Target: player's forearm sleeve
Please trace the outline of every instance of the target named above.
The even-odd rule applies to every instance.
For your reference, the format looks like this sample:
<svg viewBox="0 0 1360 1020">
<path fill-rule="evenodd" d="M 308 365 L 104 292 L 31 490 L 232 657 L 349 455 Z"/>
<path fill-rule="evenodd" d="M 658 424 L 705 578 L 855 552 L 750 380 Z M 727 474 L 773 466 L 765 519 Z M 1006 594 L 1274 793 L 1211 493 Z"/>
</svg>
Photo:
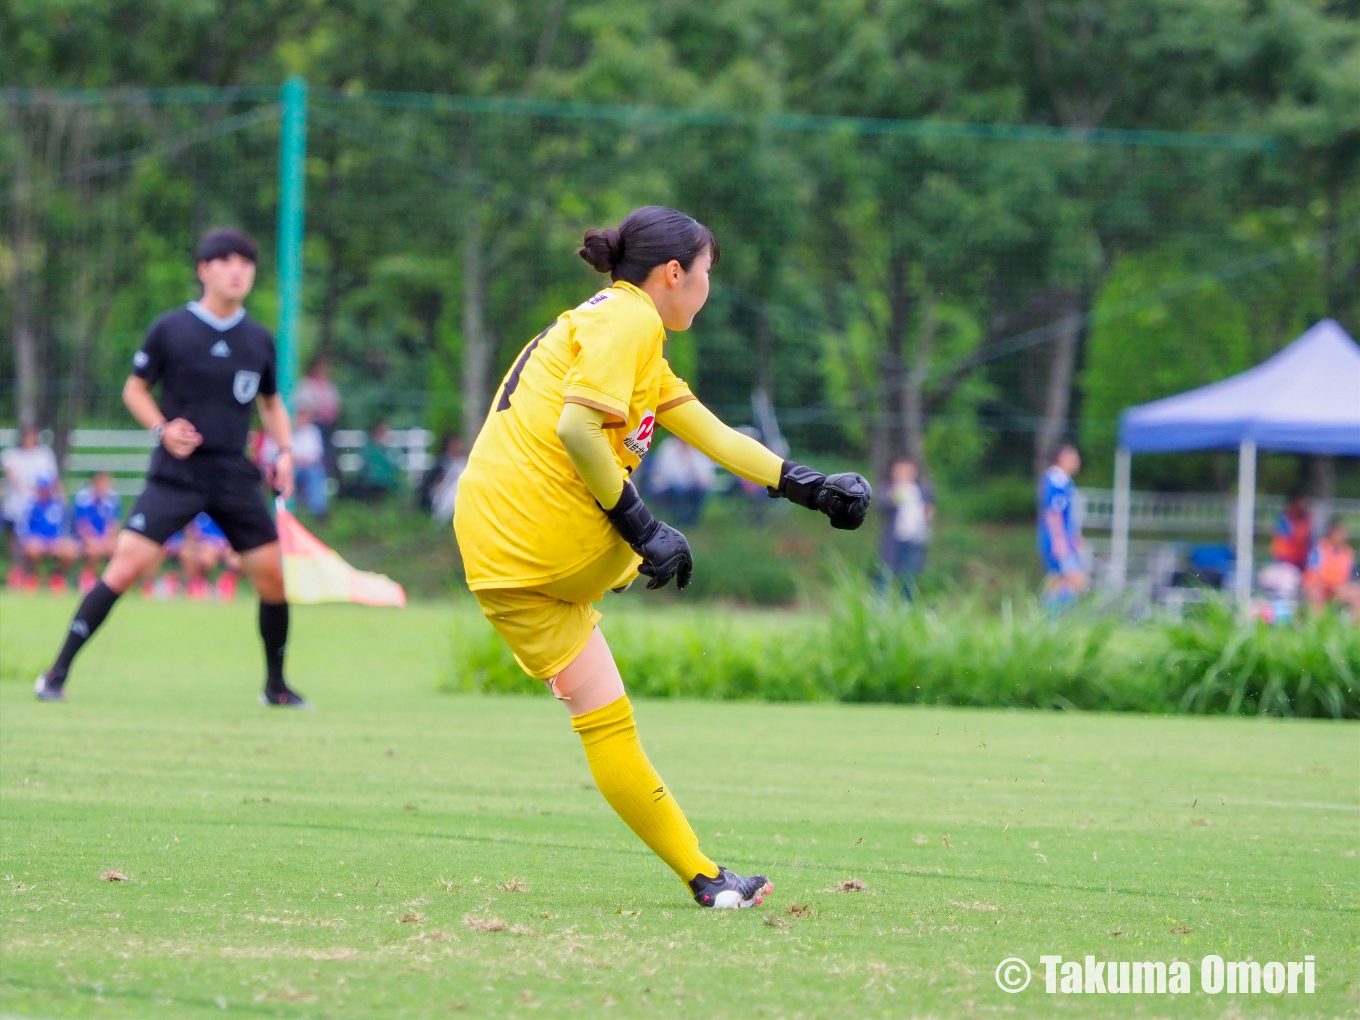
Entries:
<svg viewBox="0 0 1360 1020">
<path fill-rule="evenodd" d="M 557 433 L 575 469 L 602 508 L 608 510 L 616 505 L 623 490 L 623 478 L 602 427 L 606 417 L 605 412 L 583 404 L 566 402 L 557 427 Z"/>
<path fill-rule="evenodd" d="M 780 482 L 782 459 L 755 440 L 727 426 L 697 400 L 689 400 L 658 414 L 658 421 L 663 427 L 731 472 L 749 481 L 763 486 L 777 487 Z"/>
</svg>

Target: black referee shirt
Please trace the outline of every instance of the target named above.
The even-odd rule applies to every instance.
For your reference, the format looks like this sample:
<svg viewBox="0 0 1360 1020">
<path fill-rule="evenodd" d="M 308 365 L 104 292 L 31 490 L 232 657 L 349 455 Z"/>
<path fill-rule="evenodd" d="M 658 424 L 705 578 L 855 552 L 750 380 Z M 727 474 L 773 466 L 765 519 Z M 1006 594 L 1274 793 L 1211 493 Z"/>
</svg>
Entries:
<svg viewBox="0 0 1360 1020">
<path fill-rule="evenodd" d="M 152 325 L 133 361 L 135 374 L 150 384 L 162 383 L 159 405 L 168 420 L 183 418 L 193 424 L 204 440 L 191 457 L 242 454 L 251 422 L 252 406 L 257 395 L 273 396 L 277 391 L 275 342 L 269 331 L 247 316 L 221 331 L 185 308 L 167 313 Z"/>
</svg>

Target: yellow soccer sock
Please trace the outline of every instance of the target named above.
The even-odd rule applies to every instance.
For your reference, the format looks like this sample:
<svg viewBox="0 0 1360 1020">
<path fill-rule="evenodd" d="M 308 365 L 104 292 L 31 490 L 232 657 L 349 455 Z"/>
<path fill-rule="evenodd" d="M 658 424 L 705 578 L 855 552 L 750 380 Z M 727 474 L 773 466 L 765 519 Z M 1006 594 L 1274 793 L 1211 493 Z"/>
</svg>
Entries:
<svg viewBox="0 0 1360 1020">
<path fill-rule="evenodd" d="M 607 802 L 638 836 L 687 883 L 700 874 L 715 878 L 720 868 L 700 851 L 697 838 L 684 815 L 644 753 L 639 740 L 629 699 L 625 696 L 606 706 L 573 718 L 573 728 L 580 735 L 594 779 Z"/>
</svg>

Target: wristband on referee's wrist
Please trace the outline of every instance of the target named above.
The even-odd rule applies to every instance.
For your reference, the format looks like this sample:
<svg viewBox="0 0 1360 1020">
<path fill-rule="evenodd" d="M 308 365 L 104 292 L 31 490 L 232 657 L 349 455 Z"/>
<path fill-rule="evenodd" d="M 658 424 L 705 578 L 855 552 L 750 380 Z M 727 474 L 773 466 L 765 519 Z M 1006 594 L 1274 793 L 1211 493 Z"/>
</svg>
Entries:
<svg viewBox="0 0 1360 1020">
<path fill-rule="evenodd" d="M 163 441 L 163 437 L 167 423 L 164 419 L 150 429 L 158 445 Z"/>
</svg>

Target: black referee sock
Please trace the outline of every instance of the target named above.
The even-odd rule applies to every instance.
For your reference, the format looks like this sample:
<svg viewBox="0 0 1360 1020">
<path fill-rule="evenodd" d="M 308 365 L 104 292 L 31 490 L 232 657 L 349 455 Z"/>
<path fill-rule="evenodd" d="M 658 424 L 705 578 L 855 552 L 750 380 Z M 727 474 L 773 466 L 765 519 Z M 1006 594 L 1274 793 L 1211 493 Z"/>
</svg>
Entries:
<svg viewBox="0 0 1360 1020">
<path fill-rule="evenodd" d="M 58 685 L 64 683 L 73 660 L 81 648 L 103 622 L 120 595 L 100 580 L 82 601 L 72 621 L 63 647 L 58 657 L 49 671 L 49 678 Z"/>
<path fill-rule="evenodd" d="M 289 627 L 289 607 L 286 602 L 275 604 L 262 602 L 259 606 L 259 623 L 261 636 L 264 645 L 267 669 L 266 690 L 272 692 L 278 692 L 286 689 L 283 672 L 283 666 Z"/>
</svg>

